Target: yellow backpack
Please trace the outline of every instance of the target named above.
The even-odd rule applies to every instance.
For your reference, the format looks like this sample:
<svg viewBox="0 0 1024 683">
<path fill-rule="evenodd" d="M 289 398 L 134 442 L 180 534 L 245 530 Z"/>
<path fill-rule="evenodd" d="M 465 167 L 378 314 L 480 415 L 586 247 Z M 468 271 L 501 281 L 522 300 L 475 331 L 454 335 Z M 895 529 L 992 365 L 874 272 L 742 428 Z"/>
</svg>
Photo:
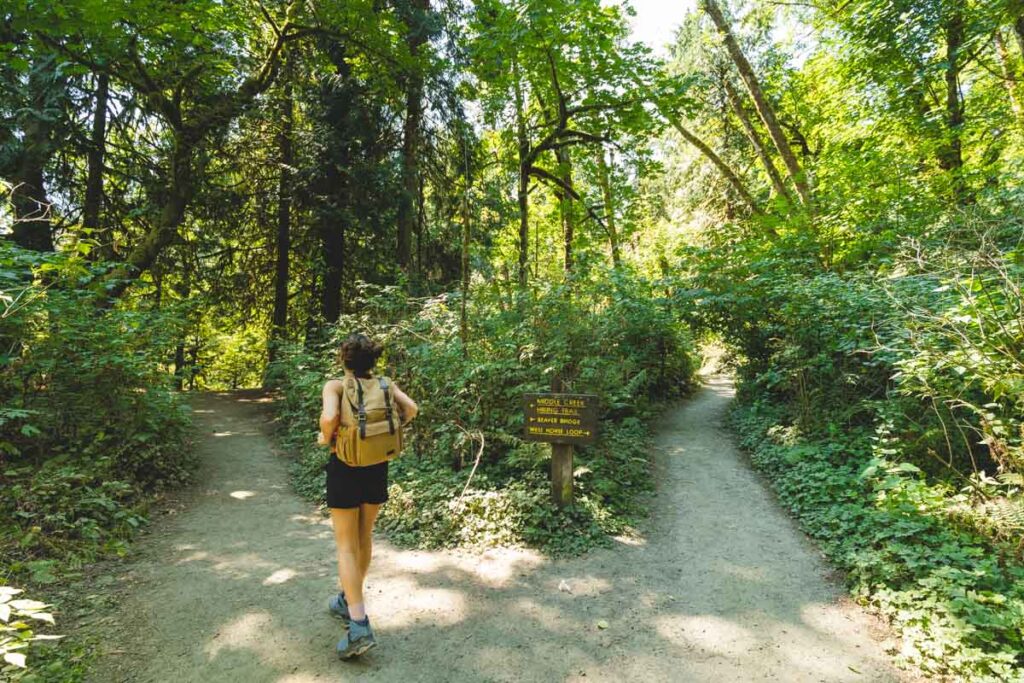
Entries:
<svg viewBox="0 0 1024 683">
<path fill-rule="evenodd" d="M 338 458 L 348 466 L 363 467 L 377 464 L 397 458 L 403 447 L 401 417 L 394 400 L 392 385 L 386 377 L 363 379 L 349 377 L 344 379 L 341 406 L 343 420 L 337 434 L 335 451 Z"/>
</svg>

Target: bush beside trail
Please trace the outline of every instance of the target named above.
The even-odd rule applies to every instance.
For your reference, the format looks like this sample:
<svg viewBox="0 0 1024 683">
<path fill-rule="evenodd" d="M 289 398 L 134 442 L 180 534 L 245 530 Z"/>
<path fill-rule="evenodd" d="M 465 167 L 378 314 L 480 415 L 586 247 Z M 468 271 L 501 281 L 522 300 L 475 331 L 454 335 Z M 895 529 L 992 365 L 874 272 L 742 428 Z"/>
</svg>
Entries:
<svg viewBox="0 0 1024 683">
<path fill-rule="evenodd" d="M 28 252 L 0 240 L 0 342 L 5 353 L 0 358 L 0 393 L 4 398 L 0 413 L 0 599 L 0 644 L 6 662 L 0 665 L 0 677 L 73 681 L 82 667 L 59 660 L 62 655 L 77 657 L 73 647 L 44 651 L 42 672 L 24 673 L 21 663 L 38 634 L 18 623 L 52 623 L 53 619 L 42 608 L 43 603 L 12 593 L 14 584 L 29 588 L 29 596 L 47 596 L 57 585 L 80 574 L 85 565 L 101 557 L 124 555 L 128 541 L 145 522 L 148 504 L 161 489 L 187 481 L 193 464 L 185 441 L 190 417 L 166 367 L 180 329 L 175 313 L 98 309 L 96 292 L 86 285 L 101 268 L 76 257 Z"/>
<path fill-rule="evenodd" d="M 311 352 L 293 349 L 270 371 L 284 392 L 280 405 L 284 444 L 300 454 L 294 470 L 297 489 L 312 499 L 322 500 L 325 450 L 312 445 L 323 380 L 342 372 L 332 359 L 341 339 L 353 330 L 365 330 L 386 346 L 382 369 L 422 406 L 406 454 L 392 465 L 391 500 L 382 512 L 381 525 L 397 543 L 425 547 L 528 545 L 554 553 L 577 553 L 635 525 L 645 516 L 644 497 L 652 491 L 649 423 L 662 402 L 685 393 L 693 385 L 694 353 L 688 333 L 650 282 L 619 272 L 596 282 L 549 288 L 532 297 L 510 301 L 475 294 L 469 309 L 470 341 L 464 345 L 460 337 L 459 301 L 454 296 L 438 296 L 407 308 L 391 290 L 379 291 L 359 303 L 360 315 L 343 318 L 322 347 Z M 597 394 L 601 405 L 600 442 L 577 450 L 575 462 L 576 505 L 557 512 L 550 501 L 548 446 L 521 440 L 523 393 L 549 391 L 556 373 L 567 391 Z"/>
<path fill-rule="evenodd" d="M 984 220 L 981 210 L 922 227 L 889 257 L 864 263 L 854 255 L 826 270 L 811 256 L 814 246 L 797 237 L 770 245 L 746 239 L 726 251 L 719 246 L 689 251 L 683 259 L 690 271 L 676 282 L 681 310 L 697 325 L 720 334 L 740 360 L 741 385 L 735 423 L 753 461 L 773 482 L 782 503 L 791 509 L 836 565 L 846 571 L 853 593 L 891 619 L 903 641 L 900 657 L 929 672 L 978 681 L 1017 680 L 1024 674 L 1024 463 L 1024 367 L 1019 354 L 1024 345 L 1021 293 L 1024 271 L 1019 249 L 1020 222 Z"/>
</svg>

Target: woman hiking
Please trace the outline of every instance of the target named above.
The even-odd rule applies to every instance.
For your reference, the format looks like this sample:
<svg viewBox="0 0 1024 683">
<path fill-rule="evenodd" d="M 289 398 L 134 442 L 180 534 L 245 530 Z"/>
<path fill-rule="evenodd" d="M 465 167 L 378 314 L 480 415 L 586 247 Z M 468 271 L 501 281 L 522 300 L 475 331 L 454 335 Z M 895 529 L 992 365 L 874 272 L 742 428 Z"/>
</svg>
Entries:
<svg viewBox="0 0 1024 683">
<path fill-rule="evenodd" d="M 338 656 L 344 660 L 362 654 L 377 644 L 367 616 L 363 593 L 363 586 L 372 556 L 372 532 L 380 507 L 388 498 L 388 464 L 401 450 L 401 427 L 416 417 L 418 405 L 387 378 L 377 376 L 372 372 L 384 348 L 363 334 L 353 334 L 343 342 L 338 357 L 344 367 L 344 378 L 326 381 L 322 393 L 323 404 L 318 444 L 331 446 L 332 454 L 326 466 L 326 501 L 330 511 L 336 544 L 340 592 L 329 599 L 330 614 L 348 623 L 348 629 L 336 645 Z"/>
</svg>

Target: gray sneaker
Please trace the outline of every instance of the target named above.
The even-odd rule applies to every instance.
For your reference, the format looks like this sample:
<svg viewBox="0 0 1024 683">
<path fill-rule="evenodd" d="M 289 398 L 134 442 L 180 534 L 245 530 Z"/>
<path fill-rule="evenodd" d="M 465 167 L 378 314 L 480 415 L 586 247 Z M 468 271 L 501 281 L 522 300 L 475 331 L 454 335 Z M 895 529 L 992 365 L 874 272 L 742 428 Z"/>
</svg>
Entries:
<svg viewBox="0 0 1024 683">
<path fill-rule="evenodd" d="M 332 616 L 347 623 L 350 621 L 350 615 L 347 603 L 343 592 L 340 592 L 329 599 L 329 610 Z"/>
<path fill-rule="evenodd" d="M 354 620 L 350 621 L 348 632 L 337 642 L 336 651 L 340 659 L 346 659 L 363 654 L 377 645 L 376 641 L 369 623 L 370 619 L 366 618 L 363 623 Z"/>
</svg>

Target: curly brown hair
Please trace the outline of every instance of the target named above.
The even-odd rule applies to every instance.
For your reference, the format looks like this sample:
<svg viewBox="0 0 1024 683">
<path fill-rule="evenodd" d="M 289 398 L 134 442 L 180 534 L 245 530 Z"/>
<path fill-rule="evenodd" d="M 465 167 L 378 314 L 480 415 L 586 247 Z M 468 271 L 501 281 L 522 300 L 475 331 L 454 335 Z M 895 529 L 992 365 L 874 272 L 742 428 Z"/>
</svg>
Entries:
<svg viewBox="0 0 1024 683">
<path fill-rule="evenodd" d="M 340 348 L 337 359 L 348 369 L 352 371 L 358 377 L 369 377 L 383 351 L 383 347 L 362 333 L 354 333 L 345 339 Z"/>
</svg>

